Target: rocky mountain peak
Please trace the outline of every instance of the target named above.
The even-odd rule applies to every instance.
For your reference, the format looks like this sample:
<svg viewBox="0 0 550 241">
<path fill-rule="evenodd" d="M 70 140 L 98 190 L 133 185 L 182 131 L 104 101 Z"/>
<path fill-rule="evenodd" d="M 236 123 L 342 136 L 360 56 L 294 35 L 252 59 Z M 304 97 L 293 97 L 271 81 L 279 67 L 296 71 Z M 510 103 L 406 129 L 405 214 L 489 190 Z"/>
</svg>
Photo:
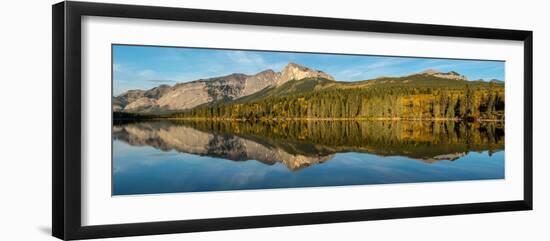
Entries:
<svg viewBox="0 0 550 241">
<path fill-rule="evenodd" d="M 425 70 L 419 73 L 422 74 L 426 74 L 431 75 L 439 73 L 441 73 L 441 72 L 435 69 L 429 69 Z"/>
<path fill-rule="evenodd" d="M 295 63 L 290 63 L 282 69 L 279 73 L 279 77 L 275 84 L 279 85 L 291 80 L 299 80 L 299 79 L 315 77 L 328 79 L 331 80 L 335 80 L 332 76 L 319 70 L 315 70 Z"/>
<path fill-rule="evenodd" d="M 497 79 L 492 79 L 488 82 L 493 83 L 500 84 L 504 84 L 504 81 Z"/>
<path fill-rule="evenodd" d="M 113 103 L 113 110 L 127 112 L 152 113 L 166 111 L 177 111 L 189 109 L 207 103 L 221 101 L 233 100 L 245 96 L 253 94 L 264 89 L 279 86 L 289 81 L 315 77 L 334 80 L 333 77 L 321 71 L 312 69 L 296 63 L 290 63 L 279 72 L 276 72 L 270 69 L 265 70 L 253 75 L 248 75 L 240 73 L 236 73 L 223 76 L 197 80 L 183 83 L 178 83 L 173 86 L 162 85 L 148 90 L 137 90 L 129 91 L 114 98 Z"/>
<path fill-rule="evenodd" d="M 256 74 L 256 75 L 265 74 L 271 74 L 275 73 L 275 71 L 271 69 L 267 69 L 267 70 L 262 71 Z"/>
<path fill-rule="evenodd" d="M 418 73 L 421 74 L 422 74 L 434 76 L 440 78 L 450 79 L 457 80 L 469 80 L 465 77 L 467 76 L 462 75 L 457 72 L 453 71 L 446 72 L 441 72 L 437 70 L 433 69 L 428 69 Z"/>
<path fill-rule="evenodd" d="M 292 62 L 288 63 L 282 70 L 282 71 L 294 69 L 305 70 L 309 70 L 309 68 L 299 64 Z"/>
</svg>

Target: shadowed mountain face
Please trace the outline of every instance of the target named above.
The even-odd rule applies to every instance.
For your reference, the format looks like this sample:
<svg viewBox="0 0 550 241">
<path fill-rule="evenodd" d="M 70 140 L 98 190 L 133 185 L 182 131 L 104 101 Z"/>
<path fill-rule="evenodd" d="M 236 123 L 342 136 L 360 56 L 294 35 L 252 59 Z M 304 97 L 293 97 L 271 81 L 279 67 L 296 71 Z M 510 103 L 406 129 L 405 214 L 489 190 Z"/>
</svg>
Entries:
<svg viewBox="0 0 550 241">
<path fill-rule="evenodd" d="M 367 153 L 383 156 L 404 156 L 430 164 L 442 160 L 456 160 L 470 152 L 488 151 L 492 153 L 504 149 L 504 126 L 501 122 L 478 123 L 448 122 L 360 121 L 299 121 L 265 122 L 189 121 L 159 121 L 115 125 L 113 129 L 114 138 L 135 146 L 149 146 L 165 151 L 175 150 L 179 152 L 214 157 L 236 161 L 256 160 L 267 165 L 281 163 L 291 170 L 296 170 L 331 160 L 335 154 L 349 152 Z"/>
</svg>

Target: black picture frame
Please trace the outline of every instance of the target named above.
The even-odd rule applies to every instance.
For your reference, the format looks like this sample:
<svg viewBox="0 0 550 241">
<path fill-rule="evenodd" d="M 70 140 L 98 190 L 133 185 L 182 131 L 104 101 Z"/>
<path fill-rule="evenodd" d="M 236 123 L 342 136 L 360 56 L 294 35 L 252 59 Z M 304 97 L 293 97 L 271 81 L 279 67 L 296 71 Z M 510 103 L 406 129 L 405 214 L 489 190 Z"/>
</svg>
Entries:
<svg viewBox="0 0 550 241">
<path fill-rule="evenodd" d="M 533 31 L 467 27 L 330 18 L 208 10 L 80 2 L 59 2 L 52 6 L 52 22 L 53 26 L 52 41 L 53 118 L 52 123 L 52 154 L 52 230 L 53 236 L 62 239 L 80 239 L 159 234 L 267 227 L 405 218 L 481 213 L 509 211 L 531 210 L 533 206 L 532 177 L 532 131 L 533 101 L 532 94 Z M 443 36 L 522 41 L 524 45 L 524 189 L 523 199 L 508 201 L 392 208 L 270 215 L 155 222 L 141 222 L 136 219 L 136 223 L 90 226 L 82 226 L 81 221 L 81 124 L 81 20 L 82 16 L 98 16 L 143 19 L 150 19 L 269 26 L 275 26 L 333 30 L 341 30 L 434 36 Z"/>
</svg>

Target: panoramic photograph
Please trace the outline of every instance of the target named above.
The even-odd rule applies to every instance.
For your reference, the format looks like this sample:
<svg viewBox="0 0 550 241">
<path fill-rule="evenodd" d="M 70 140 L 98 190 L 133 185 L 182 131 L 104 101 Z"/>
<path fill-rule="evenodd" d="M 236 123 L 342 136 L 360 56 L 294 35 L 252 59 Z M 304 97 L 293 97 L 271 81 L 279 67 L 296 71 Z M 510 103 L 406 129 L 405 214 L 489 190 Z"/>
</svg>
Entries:
<svg viewBox="0 0 550 241">
<path fill-rule="evenodd" d="M 129 45 L 114 44 L 112 50 L 112 196 L 125 195 L 320 187 L 503 179 L 505 175 L 504 133 L 505 115 L 505 61 L 320 53 Z"/>
</svg>

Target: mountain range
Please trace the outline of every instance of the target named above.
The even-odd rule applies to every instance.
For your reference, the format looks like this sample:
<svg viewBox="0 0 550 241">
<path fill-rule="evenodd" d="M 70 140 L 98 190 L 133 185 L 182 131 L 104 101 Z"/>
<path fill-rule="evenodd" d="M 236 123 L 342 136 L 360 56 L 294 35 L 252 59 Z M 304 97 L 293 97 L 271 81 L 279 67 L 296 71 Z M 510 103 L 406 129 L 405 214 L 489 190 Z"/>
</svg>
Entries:
<svg viewBox="0 0 550 241">
<path fill-rule="evenodd" d="M 337 81 L 330 75 L 322 71 L 310 68 L 294 63 L 290 63 L 280 71 L 266 70 L 253 75 L 237 73 L 224 76 L 179 83 L 172 86 L 163 85 L 147 90 L 131 90 L 112 98 L 112 108 L 114 112 L 137 113 L 146 113 L 151 114 L 184 111 L 209 104 L 216 103 L 243 103 L 276 96 L 290 95 L 324 89 L 342 89 L 365 88 L 376 86 L 400 86 L 409 85 L 435 87 L 442 86 L 447 87 L 455 85 L 463 86 L 466 81 L 470 84 L 488 84 L 480 80 L 476 81 L 468 81 L 467 77 L 456 72 L 452 71 L 446 73 L 431 69 L 415 74 L 399 77 L 382 77 L 371 80 L 348 82 Z M 500 80 L 492 80 L 493 83 L 502 84 Z"/>
<path fill-rule="evenodd" d="M 221 101 L 229 101 L 238 99 L 258 92 L 267 88 L 278 87 L 291 80 L 295 80 L 307 78 L 320 78 L 335 81 L 332 76 L 321 71 L 312 69 L 295 63 L 290 63 L 279 72 L 271 70 L 266 70 L 253 75 L 248 75 L 236 73 L 224 76 L 205 79 L 201 79 L 184 83 L 179 83 L 173 86 L 163 85 L 147 90 L 131 90 L 113 98 L 113 111 L 140 113 L 151 113 L 165 111 L 178 111 L 190 109 L 203 104 Z"/>
</svg>

